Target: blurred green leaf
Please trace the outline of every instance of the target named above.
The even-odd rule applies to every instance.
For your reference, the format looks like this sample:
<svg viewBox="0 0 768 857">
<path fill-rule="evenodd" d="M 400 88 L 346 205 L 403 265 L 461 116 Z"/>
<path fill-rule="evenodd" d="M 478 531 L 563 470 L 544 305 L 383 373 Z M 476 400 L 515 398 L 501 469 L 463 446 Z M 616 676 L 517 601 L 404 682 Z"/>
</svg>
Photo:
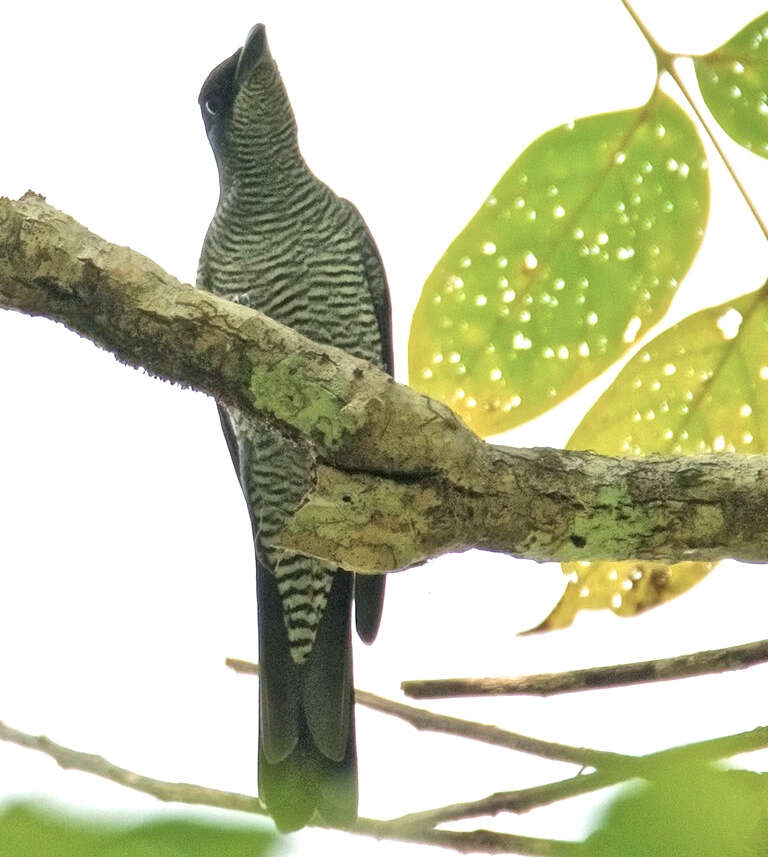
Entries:
<svg viewBox="0 0 768 857">
<path fill-rule="evenodd" d="M 413 318 L 409 347 L 410 385 L 449 404 L 483 436 L 504 431 L 545 411 L 605 369 L 662 316 L 699 247 L 708 213 L 709 189 L 704 150 L 689 117 L 658 89 L 644 107 L 584 118 L 548 132 L 530 145 L 510 168 L 460 235 L 455 239 L 428 278 Z"/>
<path fill-rule="evenodd" d="M 765 12 L 745 27 L 728 41 L 709 54 L 693 59 L 702 95 L 710 111 L 725 131 L 736 141 L 758 155 L 768 158 L 768 12 Z"/>
<path fill-rule="evenodd" d="M 635 355 L 580 423 L 568 444 L 569 449 L 589 449 L 606 455 L 693 454 L 722 451 L 768 453 L 768 283 L 759 290 L 694 314 L 659 335 Z M 670 565 L 645 561 L 567 563 L 562 566 L 570 581 L 561 600 L 536 631 L 567 627 L 580 609 L 610 609 L 619 616 L 631 616 L 688 591 L 714 567 L 714 563 L 686 562 Z"/>
<path fill-rule="evenodd" d="M 724 857 L 755 857 L 768 853 L 766 819 L 768 815 L 768 789 L 763 775 L 745 771 L 723 771 L 708 767 L 687 765 L 668 770 L 649 783 L 632 787 L 617 798 L 606 811 L 601 826 L 585 843 L 585 852 L 592 857 Z"/>
<path fill-rule="evenodd" d="M 254 827 L 235 827 L 175 818 L 130 826 L 117 820 L 108 823 L 29 803 L 8 805 L 0 815 L 0 856 L 5 857 L 219 857 L 259 857 L 272 853 L 276 839 L 270 832 Z"/>
</svg>

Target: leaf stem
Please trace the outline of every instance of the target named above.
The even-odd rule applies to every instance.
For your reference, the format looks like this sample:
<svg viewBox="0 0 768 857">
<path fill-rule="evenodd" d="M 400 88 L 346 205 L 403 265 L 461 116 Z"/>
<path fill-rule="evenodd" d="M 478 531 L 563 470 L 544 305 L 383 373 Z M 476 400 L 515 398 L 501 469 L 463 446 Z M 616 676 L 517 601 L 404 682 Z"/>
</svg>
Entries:
<svg viewBox="0 0 768 857">
<path fill-rule="evenodd" d="M 768 228 L 758 212 L 746 189 L 738 177 L 728 158 L 716 138 L 711 128 L 692 97 L 675 67 L 675 60 L 683 58 L 696 59 L 690 55 L 671 53 L 663 49 L 631 5 L 629 0 L 621 0 L 622 4 L 637 26 L 655 55 L 657 66 L 657 86 L 662 73 L 666 71 L 677 85 L 688 104 L 706 133 L 743 198 L 764 236 L 768 239 Z"/>
<path fill-rule="evenodd" d="M 627 0 L 621 0 L 623 5 L 648 43 L 655 56 L 657 64 L 657 77 L 661 76 L 662 71 L 668 70 L 672 65 L 676 56 L 663 49 L 631 5 Z"/>
<path fill-rule="evenodd" d="M 708 123 L 696 104 L 674 65 L 670 63 L 666 70 L 675 82 L 706 133 L 743 198 L 764 236 L 768 239 L 768 227 L 761 217 L 742 182 L 737 175 L 726 154 L 720 145 Z"/>
</svg>

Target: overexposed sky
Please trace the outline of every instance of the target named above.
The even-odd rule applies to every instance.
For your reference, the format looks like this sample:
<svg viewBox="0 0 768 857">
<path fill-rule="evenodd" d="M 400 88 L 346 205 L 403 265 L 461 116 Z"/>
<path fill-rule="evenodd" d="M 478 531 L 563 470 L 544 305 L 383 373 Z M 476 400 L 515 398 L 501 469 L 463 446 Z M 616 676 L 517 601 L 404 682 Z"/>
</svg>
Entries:
<svg viewBox="0 0 768 857">
<path fill-rule="evenodd" d="M 263 21 L 295 109 L 305 158 L 319 176 L 361 209 L 377 240 L 392 283 L 397 377 L 406 381 L 406 346 L 411 313 L 428 272 L 510 163 L 539 134 L 574 117 L 640 105 L 653 87 L 654 59 L 618 0 L 511 2 L 307 2 L 133 3 L 127 6 L 75 1 L 15 4 L 5 12 L 0 40 L 0 79 L 4 80 L 0 144 L 0 195 L 18 197 L 30 187 L 107 239 L 145 253 L 182 280 L 193 282 L 200 246 L 217 198 L 216 172 L 196 103 L 199 87 L 210 69 L 240 46 L 251 24 Z M 155 777 L 253 793 L 256 787 L 256 682 L 223 667 L 226 656 L 257 659 L 250 527 L 212 403 L 207 397 L 146 377 L 53 323 L 0 311 L 0 720 Z M 382 631 L 374 647 L 356 650 L 357 686 L 394 697 L 403 678 L 530 673 L 648 658 L 743 642 L 765 637 L 766 569 L 725 563 L 687 598 L 631 621 L 589 614 L 564 633 L 518 638 L 517 632 L 537 624 L 557 599 L 564 583 L 558 567 L 472 552 L 391 577 Z M 719 677 L 549 699 L 469 700 L 426 706 L 564 743 L 637 753 L 753 727 L 763 722 L 767 666 Z M 428 734 L 362 709 L 358 715 L 362 815 L 386 817 L 575 774 L 574 768 Z M 713 206 L 703 248 L 673 304 L 669 320 L 756 288 L 765 280 L 766 244 L 707 140 Z M 32 793 L 86 808 L 170 812 L 152 799 L 86 775 L 61 771 L 45 757 L 0 743 L 0 799 Z M 761 0 L 709 5 L 691 0 L 636 0 L 635 6 L 664 47 L 689 53 L 711 50 L 766 8 Z M 596 799 L 587 797 L 520 817 L 474 820 L 469 824 L 540 836 L 579 837 L 588 829 Z M 563 445 L 604 379 L 552 412 L 502 438 L 507 444 Z M 417 848 L 306 830 L 285 841 L 298 853 L 415 855 Z M 719 137 L 763 215 L 768 216 L 767 162 Z"/>
</svg>

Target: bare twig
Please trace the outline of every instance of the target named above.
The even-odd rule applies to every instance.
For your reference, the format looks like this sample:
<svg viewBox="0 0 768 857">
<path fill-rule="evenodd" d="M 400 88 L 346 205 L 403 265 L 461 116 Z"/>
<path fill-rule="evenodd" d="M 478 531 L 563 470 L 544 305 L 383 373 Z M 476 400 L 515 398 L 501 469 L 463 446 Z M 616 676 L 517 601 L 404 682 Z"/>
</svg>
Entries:
<svg viewBox="0 0 768 857">
<path fill-rule="evenodd" d="M 24 747 L 42 752 L 53 758 L 60 767 L 94 774 L 116 783 L 150 795 L 161 801 L 203 805 L 265 815 L 258 798 L 237 793 L 205 788 L 196 785 L 163 781 L 149 778 L 119 766 L 98 755 L 76 751 L 58 744 L 46 737 L 27 734 L 0 722 L 0 739 Z"/>
<path fill-rule="evenodd" d="M 500 793 L 478 800 L 411 814 L 391 820 L 359 819 L 356 824 L 342 829 L 355 833 L 385 838 L 439 845 L 461 851 L 483 851 L 487 853 L 514 853 L 547 857 L 567 857 L 578 853 L 578 844 L 494 833 L 481 830 L 467 833 L 431 829 L 437 824 L 501 812 L 520 812 L 616 784 L 634 776 L 650 776 L 664 765 L 712 761 L 768 746 L 768 726 L 754 730 L 675 748 L 630 760 L 631 764 L 619 763 L 614 770 L 605 770 L 527 789 Z M 79 752 L 62 746 L 44 737 L 27 734 L 0 723 L 0 739 L 47 754 L 63 767 L 93 774 L 166 801 L 204 805 L 259 814 L 264 814 L 259 801 L 255 797 L 187 784 L 155 780 L 116 765 L 97 755 Z"/>
<path fill-rule="evenodd" d="M 0 739 L 47 754 L 62 767 L 96 775 L 164 801 L 207 806 L 265 815 L 258 798 L 190 784 L 155 780 L 114 764 L 98 755 L 76 751 L 58 744 L 43 736 L 36 736 L 21 732 L 0 722 Z M 562 842 L 479 830 L 467 832 L 428 830 L 417 831 L 393 821 L 360 818 L 355 824 L 340 829 L 353 833 L 381 838 L 442 846 L 461 852 L 509 853 L 539 857 L 569 857 L 577 854 L 580 847 L 577 843 Z M 329 828 L 330 826 L 317 820 L 313 826 Z"/>
<path fill-rule="evenodd" d="M 452 821 L 507 812 L 521 813 L 565 799 L 615 785 L 631 778 L 651 775 L 663 765 L 709 762 L 768 747 L 768 727 L 672 748 L 643 756 L 633 756 L 589 749 L 575 748 L 518 735 L 498 728 L 430 712 L 382 698 L 364 691 L 355 691 L 359 703 L 405 720 L 418 728 L 444 732 L 535 754 L 546 758 L 579 763 L 600 769 L 596 771 L 524 789 L 496 793 L 480 799 L 408 814 L 391 821 L 397 828 L 421 830 Z M 251 662 L 228 659 L 226 664 L 240 672 L 258 674 L 258 665 Z"/>
<path fill-rule="evenodd" d="M 508 448 L 482 442 L 445 406 L 392 381 L 385 373 L 339 350 L 319 345 L 254 311 L 181 284 L 145 257 L 106 242 L 30 193 L 16 203 L 0 198 L 0 306 L 57 320 L 116 354 L 118 358 L 165 378 L 205 391 L 307 444 L 317 457 L 312 490 L 276 539 L 280 545 L 354 571 L 383 572 L 410 566 L 432 556 L 478 547 L 541 561 L 648 559 L 668 562 L 729 557 L 750 561 L 768 561 L 768 529 L 759 525 L 768 507 L 768 456 L 725 454 L 671 458 L 621 459 L 577 451 Z"/>
<path fill-rule="evenodd" d="M 536 808 L 550 805 L 561 800 L 588 793 L 622 782 L 630 777 L 617 774 L 607 774 L 600 771 L 588 774 L 575 776 L 567 779 L 528 788 L 496 793 L 477 800 L 458 803 L 408 814 L 393 820 L 395 824 L 404 828 L 417 830 L 429 829 L 441 824 L 483 816 L 495 816 L 503 812 L 522 814 Z"/>
<path fill-rule="evenodd" d="M 537 838 L 497 832 L 481 829 L 466 832 L 440 829 L 417 829 L 403 826 L 396 822 L 380 822 L 367 819 L 358 819 L 357 825 L 346 829 L 351 832 L 400 841 L 433 845 L 451 849 L 463 853 L 509 854 L 526 855 L 533 857 L 583 857 L 584 853 L 582 843 Z"/>
<path fill-rule="evenodd" d="M 404 681 L 401 685 L 403 692 L 411 698 L 446 698 L 467 696 L 516 695 L 531 695 L 544 696 L 658 681 L 664 681 L 706 674 L 737 670 L 768 661 L 768 639 L 752 643 L 655 660 L 555 673 L 524 676 L 515 678 L 465 678 Z"/>
<path fill-rule="evenodd" d="M 437 732 L 470 739 L 516 751 L 528 753 L 552 760 L 575 764 L 584 767 L 616 766 L 623 762 L 631 763 L 636 757 L 610 752 L 570 746 L 534 738 L 490 725 L 425 710 L 394 701 L 363 690 L 355 689 L 356 702 L 369 708 L 404 720 L 418 730 Z M 238 673 L 259 674 L 258 665 L 251 662 L 228 658 L 225 663 Z"/>
<path fill-rule="evenodd" d="M 409 814 L 393 820 L 393 824 L 417 828 L 434 826 L 471 817 L 496 815 L 502 812 L 523 813 L 536 808 L 618 784 L 634 777 L 650 777 L 669 766 L 689 763 L 703 764 L 768 747 L 768 727 L 760 727 L 753 730 L 673 748 L 634 758 L 627 764 L 623 762 L 616 768 L 610 768 L 531 788 L 498 793 L 476 800 Z"/>
</svg>

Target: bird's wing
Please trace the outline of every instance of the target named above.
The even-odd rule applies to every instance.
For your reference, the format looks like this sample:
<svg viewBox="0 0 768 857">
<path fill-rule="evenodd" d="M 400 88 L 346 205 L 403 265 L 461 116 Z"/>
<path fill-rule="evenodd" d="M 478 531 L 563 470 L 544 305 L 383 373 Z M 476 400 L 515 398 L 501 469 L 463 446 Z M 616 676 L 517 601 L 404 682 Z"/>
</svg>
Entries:
<svg viewBox="0 0 768 857">
<path fill-rule="evenodd" d="M 369 230 L 361 218 L 362 230 L 362 256 L 367 282 L 377 319 L 382 347 L 383 367 L 389 375 L 394 375 L 394 363 L 390 295 L 386 275 L 381 257 L 376 244 Z"/>
<path fill-rule="evenodd" d="M 382 366 L 391 376 L 394 371 L 394 363 L 391 314 L 391 301 L 384 266 L 376 244 L 362 217 L 353 205 L 349 203 L 359 220 L 361 231 L 361 253 L 367 284 L 374 307 L 379 329 L 382 351 Z M 364 575 L 356 574 L 355 579 L 355 622 L 358 635 L 365 643 L 372 644 L 377 634 L 381 620 L 386 580 L 386 575 Z"/>
<path fill-rule="evenodd" d="M 234 430 L 230 418 L 225 409 L 222 405 L 217 403 L 218 412 L 223 432 L 238 479 L 240 479 L 240 465 L 238 444 Z"/>
</svg>

